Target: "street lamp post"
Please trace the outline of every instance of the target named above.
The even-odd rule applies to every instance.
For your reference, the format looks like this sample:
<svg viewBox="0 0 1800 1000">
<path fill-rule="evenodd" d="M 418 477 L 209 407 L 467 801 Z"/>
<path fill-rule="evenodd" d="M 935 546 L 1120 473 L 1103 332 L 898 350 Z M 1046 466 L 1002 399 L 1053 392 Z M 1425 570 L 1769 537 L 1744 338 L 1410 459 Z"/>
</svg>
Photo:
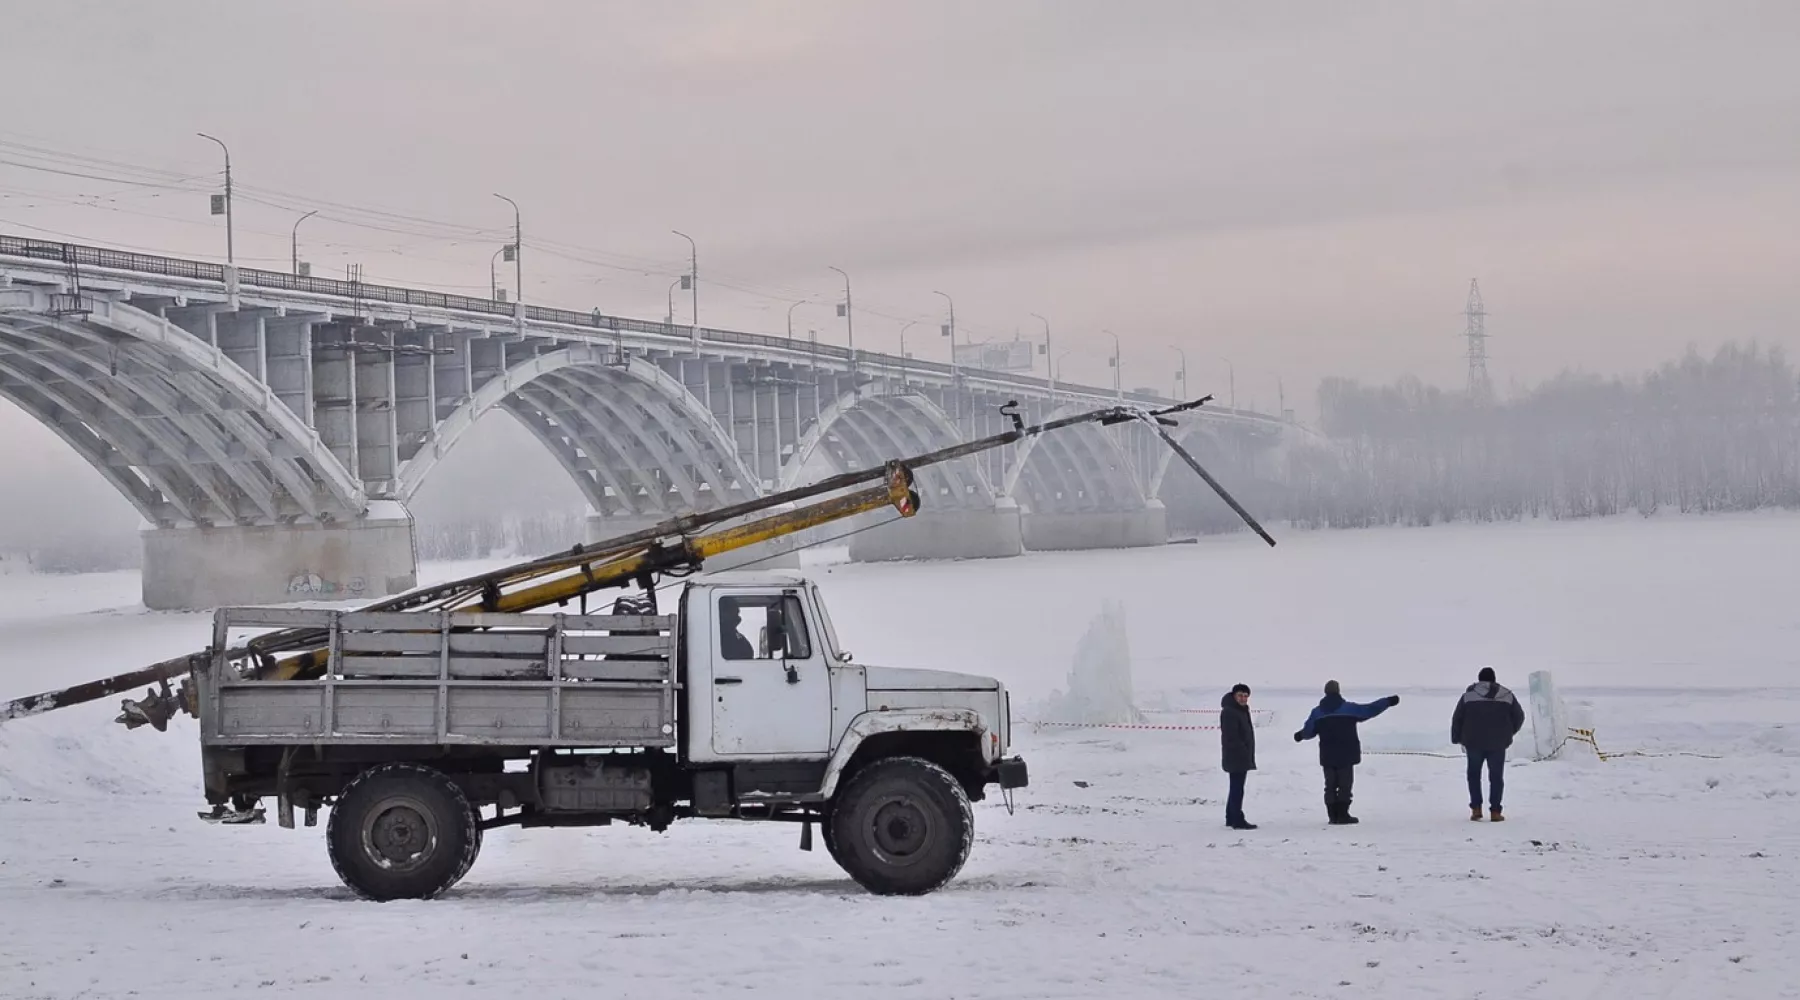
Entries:
<svg viewBox="0 0 1800 1000">
<path fill-rule="evenodd" d="M 794 309 L 801 305 L 808 303 L 808 300 L 799 300 L 790 305 L 787 312 L 787 338 L 791 341 L 793 338 L 793 313 Z"/>
<path fill-rule="evenodd" d="M 690 242 L 690 269 L 688 280 L 691 296 L 692 323 L 690 332 L 691 348 L 697 358 L 700 354 L 700 343 L 697 306 L 697 245 L 691 237 L 679 231 L 670 230 L 672 233 Z"/>
<path fill-rule="evenodd" d="M 942 334 L 950 338 L 950 361 L 953 384 L 957 386 L 955 393 L 956 397 L 956 411 L 954 415 L 958 427 L 960 428 L 962 417 L 962 393 L 960 389 L 960 372 L 955 351 L 956 343 L 956 329 L 953 297 L 941 291 L 934 291 L 934 294 L 944 297 L 948 305 L 948 324 L 942 328 Z"/>
<path fill-rule="evenodd" d="M 234 246 L 232 179 L 229 149 L 223 141 L 213 136 L 203 133 L 195 133 L 200 137 L 213 141 L 219 145 L 224 153 L 225 170 L 224 175 L 224 206 L 227 225 L 228 264 L 235 265 Z"/>
<path fill-rule="evenodd" d="M 853 310 L 850 277 L 844 270 L 835 266 L 827 267 L 843 276 L 845 291 L 845 298 L 843 306 L 843 313 L 846 319 L 847 336 L 853 385 L 857 367 L 857 360 L 854 344 L 853 321 Z"/>
<path fill-rule="evenodd" d="M 1055 377 L 1054 366 L 1051 360 L 1051 334 L 1049 321 L 1040 314 L 1032 313 L 1031 315 L 1043 324 L 1045 337 L 1044 350 L 1046 361 L 1051 410 L 1055 410 Z"/>
<path fill-rule="evenodd" d="M 667 311 L 665 319 L 666 324 L 672 328 L 674 324 L 673 299 L 673 293 L 682 281 L 679 277 L 671 282 L 667 292 Z"/>
<path fill-rule="evenodd" d="M 956 367 L 955 355 L 956 331 L 954 301 L 950 295 L 941 291 L 934 291 L 935 294 L 945 298 L 948 305 L 948 324 L 942 329 L 942 334 L 950 338 L 951 344 L 951 355 L 953 372 Z"/>
<path fill-rule="evenodd" d="M 1175 377 L 1179 388 L 1175 393 L 1178 400 L 1185 399 L 1189 389 L 1186 369 L 1187 363 L 1184 349 L 1179 346 L 1172 346 L 1181 358 L 1181 363 Z"/>
<path fill-rule="evenodd" d="M 507 196 L 495 193 L 495 197 L 505 201 L 513 207 L 515 215 L 515 230 L 514 251 L 515 273 L 515 301 L 522 303 L 523 299 L 522 264 L 523 251 L 522 244 L 522 217 L 519 207 L 515 201 Z"/>
<path fill-rule="evenodd" d="M 906 321 L 901 328 L 899 336 L 900 356 L 900 361 L 902 373 L 903 386 L 909 385 L 909 356 L 906 350 L 906 332 L 912 326 L 917 325 L 918 321 Z"/>
<path fill-rule="evenodd" d="M 1235 397 L 1235 367 L 1230 359 L 1220 356 L 1220 360 L 1224 360 L 1228 367 L 1228 375 L 1229 379 L 1228 390 L 1228 397 L 1230 401 L 1230 406 L 1233 410 L 1237 409 L 1237 405 Z"/>
<path fill-rule="evenodd" d="M 1112 337 L 1115 342 L 1115 349 L 1112 366 L 1114 370 L 1115 392 L 1116 398 L 1122 400 L 1122 365 L 1120 341 L 1117 335 L 1108 330 L 1101 331 Z"/>
<path fill-rule="evenodd" d="M 507 247 L 503 246 L 494 252 L 490 259 L 491 300 L 498 302 L 500 298 L 497 282 L 497 264 L 502 254 L 506 253 Z"/>
<path fill-rule="evenodd" d="M 300 224 L 318 213 L 318 209 L 306 213 L 297 220 L 293 227 L 291 238 L 292 256 L 292 270 L 294 275 L 299 276 L 300 266 L 297 245 L 297 232 Z"/>
<path fill-rule="evenodd" d="M 293 273 L 298 276 L 301 271 L 301 223 L 319 214 L 319 209 L 313 209 L 293 223 Z"/>
</svg>

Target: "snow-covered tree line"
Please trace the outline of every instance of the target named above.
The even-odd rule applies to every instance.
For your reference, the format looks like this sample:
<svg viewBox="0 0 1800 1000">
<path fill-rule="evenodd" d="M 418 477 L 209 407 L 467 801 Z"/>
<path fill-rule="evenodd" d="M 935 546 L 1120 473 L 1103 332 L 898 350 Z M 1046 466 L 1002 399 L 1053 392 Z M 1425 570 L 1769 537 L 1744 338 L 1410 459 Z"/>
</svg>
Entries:
<svg viewBox="0 0 1800 1000">
<path fill-rule="evenodd" d="M 1800 381 L 1782 350 L 1729 344 L 1707 357 L 1694 350 L 1639 377 L 1607 377 L 1570 372 L 1500 400 L 1481 402 L 1407 378 L 1381 387 L 1333 377 L 1319 386 L 1320 429 L 1333 443 L 1334 454 L 1295 454 L 1283 469 L 1259 469 L 1252 492 L 1268 516 L 1311 526 L 1347 527 L 1535 517 L 1568 518 L 1673 509 L 1684 512 L 1740 511 L 1769 507 L 1800 508 Z"/>
</svg>

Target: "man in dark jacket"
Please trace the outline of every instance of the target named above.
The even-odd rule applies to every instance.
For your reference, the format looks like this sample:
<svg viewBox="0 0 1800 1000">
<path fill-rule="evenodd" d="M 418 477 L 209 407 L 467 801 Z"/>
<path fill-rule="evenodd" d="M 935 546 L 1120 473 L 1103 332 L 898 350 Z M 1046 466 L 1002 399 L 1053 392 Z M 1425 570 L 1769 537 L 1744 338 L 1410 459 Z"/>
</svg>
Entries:
<svg viewBox="0 0 1800 1000">
<path fill-rule="evenodd" d="M 1484 763 L 1488 771 L 1490 819 L 1495 822 L 1503 821 L 1502 800 L 1504 789 L 1503 775 L 1506 751 L 1524 723 L 1524 710 L 1512 692 L 1498 683 L 1492 667 L 1483 667 L 1479 673 L 1477 682 L 1466 689 L 1453 711 L 1451 741 L 1465 749 L 1472 822 L 1482 819 L 1481 771 Z"/>
<path fill-rule="evenodd" d="M 1222 756 L 1222 768 L 1230 777 L 1225 819 L 1229 828 L 1239 830 L 1253 830 L 1258 828 L 1246 820 L 1243 811 L 1243 799 L 1247 773 L 1255 768 L 1255 734 L 1249 706 L 1250 688 L 1240 682 L 1221 701 L 1220 723 Z"/>
<path fill-rule="evenodd" d="M 1294 734 L 1294 740 L 1298 742 L 1318 736 L 1319 740 L 1319 761 L 1324 773 L 1324 799 L 1331 825 L 1354 824 L 1360 821 L 1349 813 L 1354 778 L 1353 769 L 1362 759 L 1357 725 L 1375 717 L 1400 701 L 1397 694 L 1368 704 L 1349 703 L 1341 695 L 1339 682 L 1332 680 L 1325 685 L 1323 699 L 1310 714 L 1301 730 Z"/>
</svg>

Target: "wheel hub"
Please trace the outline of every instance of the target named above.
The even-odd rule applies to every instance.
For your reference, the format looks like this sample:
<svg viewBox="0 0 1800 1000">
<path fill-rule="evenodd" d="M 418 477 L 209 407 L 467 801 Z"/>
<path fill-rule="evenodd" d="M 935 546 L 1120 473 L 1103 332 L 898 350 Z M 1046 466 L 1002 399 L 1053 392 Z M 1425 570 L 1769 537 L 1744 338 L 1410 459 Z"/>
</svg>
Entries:
<svg viewBox="0 0 1800 1000">
<path fill-rule="evenodd" d="M 921 851 L 931 839 L 932 825 L 928 815 L 918 804 L 906 798 L 896 798 L 882 803 L 872 811 L 871 838 L 874 847 L 882 854 L 893 860 L 905 860 Z"/>
<path fill-rule="evenodd" d="M 437 844 L 438 832 L 430 811 L 417 803 L 406 800 L 396 800 L 381 804 L 370 812 L 364 827 L 362 840 L 366 854 L 379 865 L 390 870 L 405 870 L 416 867 L 430 856 Z"/>
</svg>

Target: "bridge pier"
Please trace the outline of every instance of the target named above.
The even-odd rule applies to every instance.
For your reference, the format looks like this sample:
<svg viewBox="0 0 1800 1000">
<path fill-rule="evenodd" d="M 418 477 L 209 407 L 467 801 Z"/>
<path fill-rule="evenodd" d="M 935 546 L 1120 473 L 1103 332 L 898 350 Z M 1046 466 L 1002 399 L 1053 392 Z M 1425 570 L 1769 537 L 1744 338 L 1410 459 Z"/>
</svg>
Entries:
<svg viewBox="0 0 1800 1000">
<path fill-rule="evenodd" d="M 1168 543 L 1167 512 L 1161 501 L 1151 500 L 1143 509 L 1131 511 L 1089 512 L 1035 512 L 1025 514 L 1022 519 L 1023 542 L 1028 551 L 1047 551 L 1142 547 L 1162 545 Z"/>
<path fill-rule="evenodd" d="M 800 565 L 796 538 L 789 537 L 759 544 L 707 560 L 704 571 L 712 572 L 736 569 L 797 569 Z M 590 512 L 587 520 L 586 543 L 591 544 L 652 528 L 667 519 L 669 515 L 599 515 Z M 781 512 L 787 508 L 775 508 L 756 516 L 762 517 Z M 730 522 L 710 530 L 717 530 L 739 522 Z"/>
<path fill-rule="evenodd" d="M 417 569 L 410 516 L 398 502 L 377 501 L 365 517 L 337 522 L 281 525 L 175 528 L 148 528 L 141 533 L 143 547 L 142 600 L 151 610 L 205 610 L 228 605 L 296 602 L 371 600 L 396 594 L 417 586 Z"/>
<path fill-rule="evenodd" d="M 921 510 L 911 518 L 894 520 L 851 536 L 849 540 L 849 556 L 853 561 L 866 562 L 927 559 L 1007 558 L 1023 553 L 1020 513 L 1016 503 L 1009 498 L 999 498 L 993 508 Z M 892 512 L 882 512 L 874 517 L 892 517 Z"/>
</svg>

